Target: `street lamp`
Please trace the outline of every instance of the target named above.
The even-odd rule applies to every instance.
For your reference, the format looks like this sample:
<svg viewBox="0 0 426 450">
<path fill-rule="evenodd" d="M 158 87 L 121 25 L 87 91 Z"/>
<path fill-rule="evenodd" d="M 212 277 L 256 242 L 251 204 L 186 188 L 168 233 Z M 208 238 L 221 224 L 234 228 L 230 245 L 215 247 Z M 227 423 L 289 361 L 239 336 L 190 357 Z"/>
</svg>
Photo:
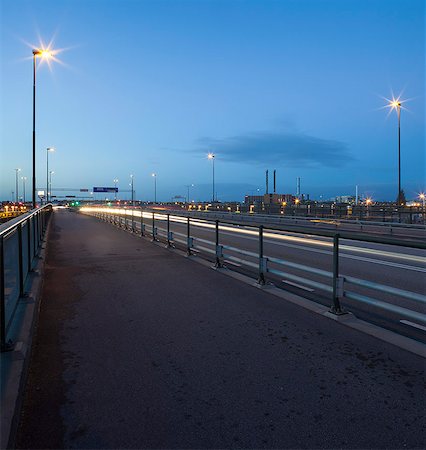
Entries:
<svg viewBox="0 0 426 450">
<path fill-rule="evenodd" d="M 117 183 L 120 181 L 116 178 L 112 181 L 114 182 L 115 192 L 115 200 L 117 200 Z"/>
<path fill-rule="evenodd" d="M 47 193 L 48 197 L 51 197 L 52 181 L 52 174 L 54 174 L 54 171 L 49 171 L 49 185 L 48 187 L 49 189 Z"/>
<path fill-rule="evenodd" d="M 56 150 L 52 147 L 48 147 L 46 152 L 47 156 L 46 175 L 46 205 L 49 201 L 49 160 L 49 154 L 50 152 L 54 152 Z"/>
<path fill-rule="evenodd" d="M 425 209 L 425 197 L 426 197 L 425 193 L 420 193 L 419 195 L 419 199 L 423 201 L 422 202 L 423 209 Z"/>
<path fill-rule="evenodd" d="M 185 185 L 185 186 L 187 189 L 187 203 L 191 202 L 190 201 L 190 188 L 195 186 L 193 185 L 195 184 L 191 184 L 189 185 Z"/>
<path fill-rule="evenodd" d="M 131 181 L 130 185 L 131 187 L 131 201 L 133 207 L 134 205 L 134 181 L 133 174 L 130 175 Z"/>
<path fill-rule="evenodd" d="M 52 52 L 48 49 L 33 49 L 32 54 L 33 52 L 33 120 L 32 143 L 32 158 L 33 162 L 32 173 L 32 205 L 34 209 L 36 206 L 36 171 L 35 167 L 36 159 L 36 155 L 35 122 L 35 114 L 36 110 L 35 106 L 36 88 L 36 61 L 37 57 L 48 60 L 52 56 Z"/>
<path fill-rule="evenodd" d="M 388 102 L 388 106 L 393 110 L 395 109 L 397 111 L 398 121 L 398 191 L 397 202 L 398 206 L 402 204 L 403 200 L 402 192 L 401 187 L 401 139 L 400 130 L 401 110 L 402 100 L 401 102 L 400 97 L 396 98 L 398 99 L 393 98 Z"/>
<path fill-rule="evenodd" d="M 154 202 L 156 205 L 157 201 L 157 175 L 156 173 L 152 173 L 152 177 L 154 178 Z"/>
<path fill-rule="evenodd" d="M 210 153 L 207 155 L 208 159 L 212 161 L 212 202 L 215 202 L 215 171 L 214 167 L 215 155 L 212 153 Z"/>
<path fill-rule="evenodd" d="M 15 171 L 15 193 L 16 203 L 20 202 L 19 201 L 18 183 L 18 174 L 21 170 L 20 168 L 16 168 Z"/>
<path fill-rule="evenodd" d="M 21 179 L 23 183 L 23 203 L 27 202 L 26 201 L 26 183 L 27 177 L 23 176 L 25 177 L 21 177 Z"/>
</svg>

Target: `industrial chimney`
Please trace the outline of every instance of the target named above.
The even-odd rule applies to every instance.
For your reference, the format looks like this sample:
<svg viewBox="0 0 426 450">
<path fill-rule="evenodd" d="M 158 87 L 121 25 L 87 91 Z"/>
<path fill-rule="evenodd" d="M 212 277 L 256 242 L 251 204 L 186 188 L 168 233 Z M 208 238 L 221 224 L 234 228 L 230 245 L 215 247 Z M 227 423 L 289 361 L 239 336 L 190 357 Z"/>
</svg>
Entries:
<svg viewBox="0 0 426 450">
<path fill-rule="evenodd" d="M 276 194 L 276 171 L 274 168 L 273 177 L 273 193 Z"/>
<path fill-rule="evenodd" d="M 269 192 L 269 172 L 270 171 L 266 170 L 266 194 L 270 193 Z"/>
</svg>

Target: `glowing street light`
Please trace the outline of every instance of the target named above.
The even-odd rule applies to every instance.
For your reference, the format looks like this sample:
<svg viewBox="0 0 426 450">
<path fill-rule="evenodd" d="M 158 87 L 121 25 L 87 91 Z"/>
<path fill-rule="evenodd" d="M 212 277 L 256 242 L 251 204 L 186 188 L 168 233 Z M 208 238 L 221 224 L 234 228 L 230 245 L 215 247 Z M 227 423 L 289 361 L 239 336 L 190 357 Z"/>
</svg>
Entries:
<svg viewBox="0 0 426 450">
<path fill-rule="evenodd" d="M 33 49 L 32 54 L 33 52 L 33 117 L 32 148 L 33 167 L 32 168 L 32 205 L 34 209 L 36 206 L 36 168 L 35 170 L 36 155 L 35 122 L 35 114 L 36 110 L 35 106 L 36 90 L 36 62 L 37 56 L 43 60 L 48 60 L 53 56 L 53 52 L 49 49 Z"/>
<path fill-rule="evenodd" d="M 47 162 L 46 169 L 46 205 L 49 201 L 49 159 L 49 154 L 50 152 L 54 152 L 56 150 L 52 147 L 48 147 L 46 153 L 47 157 L 46 164 Z"/>
<path fill-rule="evenodd" d="M 403 203 L 403 199 L 401 187 L 401 137 L 400 130 L 401 112 L 401 108 L 403 101 L 399 98 L 393 98 L 390 100 L 388 100 L 388 106 L 391 110 L 396 110 L 398 118 L 398 189 L 397 202 L 398 206 Z"/>
<path fill-rule="evenodd" d="M 18 173 L 22 170 L 19 168 L 15 168 L 15 193 L 16 203 L 20 202 L 19 201 L 18 182 Z"/>
<path fill-rule="evenodd" d="M 207 155 L 208 159 L 212 161 L 212 203 L 216 202 L 215 201 L 215 171 L 214 167 L 215 155 L 212 153 L 210 153 Z"/>
<path fill-rule="evenodd" d="M 191 184 L 189 185 L 185 185 L 185 186 L 187 189 L 187 203 L 191 202 L 190 201 L 190 188 L 195 186 L 193 185 L 195 184 Z"/>
<path fill-rule="evenodd" d="M 117 200 L 117 185 L 119 181 L 116 177 L 113 181 L 114 182 L 115 192 L 115 200 Z"/>
<path fill-rule="evenodd" d="M 51 197 L 52 183 L 52 174 L 56 173 L 53 171 L 49 171 L 49 188 L 47 192 L 47 196 L 50 198 Z"/>
<path fill-rule="evenodd" d="M 131 187 L 131 198 L 132 206 L 134 206 L 134 178 L 132 173 L 130 176 L 131 179 L 131 183 L 129 184 Z"/>
<path fill-rule="evenodd" d="M 153 173 L 151 174 L 154 179 L 154 202 L 156 205 L 157 201 L 157 174 L 155 173 Z"/>
<path fill-rule="evenodd" d="M 422 199 L 422 204 L 424 210 L 425 207 L 425 197 L 426 197 L 425 193 L 420 193 L 419 196 L 418 196 L 421 201 Z"/>
<path fill-rule="evenodd" d="M 23 185 L 23 203 L 27 202 L 26 201 L 26 182 L 27 178 L 28 177 L 25 176 L 21 177 L 21 178 Z"/>
</svg>

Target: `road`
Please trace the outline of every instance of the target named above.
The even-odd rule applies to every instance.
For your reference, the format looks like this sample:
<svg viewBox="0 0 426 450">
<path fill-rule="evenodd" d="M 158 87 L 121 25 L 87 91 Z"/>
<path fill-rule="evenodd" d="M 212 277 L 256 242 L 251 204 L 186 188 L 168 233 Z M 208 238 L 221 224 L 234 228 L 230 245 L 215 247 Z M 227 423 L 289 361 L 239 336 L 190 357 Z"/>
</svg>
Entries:
<svg viewBox="0 0 426 450">
<path fill-rule="evenodd" d="M 347 277 L 352 277 L 419 294 L 425 296 L 426 251 L 412 248 L 345 240 L 340 241 L 340 275 Z M 332 272 L 332 239 L 319 236 L 264 230 L 264 256 L 271 258 L 275 258 L 328 272 Z M 257 258 L 242 254 L 238 249 L 258 254 L 258 230 L 252 227 L 245 226 L 219 225 L 220 244 L 225 246 L 224 253 L 233 259 L 225 261 L 227 266 L 235 270 L 257 276 Z M 342 303 L 347 310 L 355 313 L 358 317 L 423 342 L 426 340 L 426 328 L 423 322 L 352 300 L 344 297 Z M 330 293 L 309 283 L 322 283 L 331 286 L 331 279 L 312 273 L 307 273 L 293 267 L 286 267 L 270 262 L 268 268 L 283 271 L 284 275 L 268 274 L 267 279 L 282 288 L 327 305 L 331 304 Z M 194 238 L 194 253 L 214 261 L 215 224 L 191 218 L 191 234 Z M 346 284 L 350 291 L 424 314 L 426 310 L 425 303 L 362 287 Z M 170 215 L 170 230 L 174 233 L 175 246 L 186 248 L 187 219 L 182 217 Z M 166 240 L 166 216 L 155 214 L 155 223 L 160 239 Z M 152 233 L 152 213 L 144 213 L 143 219 L 147 233 Z M 134 211 L 135 228 L 140 231 L 140 212 Z M 131 216 L 128 216 L 128 227 L 131 223 Z M 235 248 L 230 251 L 226 246 Z"/>
<path fill-rule="evenodd" d="M 89 448 L 93 449 L 168 448 L 290 448 L 343 449 L 366 448 L 382 449 L 422 448 L 424 444 L 424 359 L 416 355 L 273 296 L 166 249 L 88 216 L 58 210 L 53 215 L 47 240 L 45 271 L 40 309 L 16 448 Z"/>
</svg>

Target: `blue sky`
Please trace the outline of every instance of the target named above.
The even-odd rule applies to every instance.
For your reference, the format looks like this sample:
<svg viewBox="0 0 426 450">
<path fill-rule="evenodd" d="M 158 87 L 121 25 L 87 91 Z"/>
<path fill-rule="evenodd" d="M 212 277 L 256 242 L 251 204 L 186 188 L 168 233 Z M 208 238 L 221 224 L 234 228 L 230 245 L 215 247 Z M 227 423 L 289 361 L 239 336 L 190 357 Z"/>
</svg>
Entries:
<svg viewBox="0 0 426 450">
<path fill-rule="evenodd" d="M 31 46 L 54 39 L 54 47 L 64 49 L 58 56 L 63 64 L 41 65 L 37 73 L 37 187 L 44 188 L 46 176 L 46 148 L 52 146 L 58 150 L 50 158 L 54 186 L 64 188 L 88 188 L 113 185 L 112 179 L 119 178 L 119 189 L 128 189 L 129 175 L 134 173 L 136 196 L 145 200 L 153 199 L 152 171 L 158 174 L 158 200 L 170 200 L 174 195 L 186 195 L 185 185 L 195 184 L 191 197 L 201 201 L 211 199 L 211 162 L 206 159 L 207 151 L 215 152 L 217 198 L 224 200 L 242 200 L 245 194 L 264 188 L 264 171 L 277 169 L 277 187 L 280 192 L 295 193 L 297 177 L 301 177 L 301 190 L 314 198 L 353 194 L 356 187 L 376 199 L 395 199 L 397 191 L 397 116 L 381 108 L 393 93 L 409 99 L 402 113 L 402 185 L 409 199 L 425 188 L 425 9 L 423 0 L 338 0 L 220 1 L 67 0 L 46 1 L 1 0 L 1 133 L 0 198 L 10 198 L 15 184 L 15 167 L 22 168 L 21 174 L 31 178 L 32 82 Z"/>
</svg>

